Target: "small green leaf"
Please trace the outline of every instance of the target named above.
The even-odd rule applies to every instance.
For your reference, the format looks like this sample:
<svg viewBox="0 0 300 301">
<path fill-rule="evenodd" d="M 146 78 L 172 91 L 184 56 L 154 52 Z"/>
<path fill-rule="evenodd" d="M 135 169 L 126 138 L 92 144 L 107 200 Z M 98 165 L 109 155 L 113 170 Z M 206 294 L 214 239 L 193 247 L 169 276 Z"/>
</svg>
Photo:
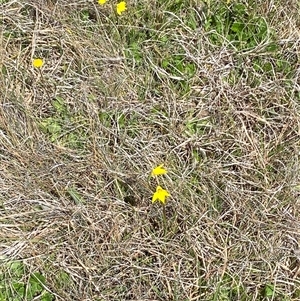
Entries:
<svg viewBox="0 0 300 301">
<path fill-rule="evenodd" d="M 276 52 L 278 49 L 278 45 L 277 44 L 273 42 L 274 43 L 270 43 L 267 47 L 266 45 L 266 51 L 272 52 Z"/>
<path fill-rule="evenodd" d="M 20 282 L 14 282 L 12 285 L 15 291 L 19 296 L 23 296 L 25 292 L 25 287 L 24 283 Z"/>
<path fill-rule="evenodd" d="M 74 201 L 76 205 L 84 203 L 84 201 L 81 196 L 76 190 L 75 188 L 71 187 L 67 190 L 68 193 Z"/>
<path fill-rule="evenodd" d="M 40 300 L 43 301 L 50 301 L 54 300 L 54 296 L 48 292 L 47 292 L 44 294 L 43 295 Z"/>
<path fill-rule="evenodd" d="M 231 29 L 230 27 L 231 31 L 235 32 L 236 33 L 241 32 L 244 28 L 244 24 L 240 22 L 234 22 L 231 27 Z"/>
<path fill-rule="evenodd" d="M 13 274 L 15 277 L 19 277 L 19 278 L 23 276 L 24 274 L 24 267 L 23 263 L 19 261 L 15 261 L 10 264 L 10 269 Z"/>
<path fill-rule="evenodd" d="M 41 274 L 37 272 L 36 272 L 32 274 L 29 281 L 32 283 L 37 283 L 41 284 L 39 283 L 45 284 L 45 277 Z"/>
<path fill-rule="evenodd" d="M 50 125 L 49 123 L 47 128 L 49 132 L 49 133 L 53 134 L 58 133 L 61 131 L 61 127 L 58 122 L 54 121 L 50 123 Z"/>
<path fill-rule="evenodd" d="M 58 113 L 65 113 L 66 110 L 63 98 L 60 97 L 56 97 L 56 98 L 52 103 L 53 106 Z"/>
<path fill-rule="evenodd" d="M 264 293 L 265 297 L 270 297 L 274 295 L 274 285 L 270 284 L 268 284 L 265 286 Z"/>
</svg>

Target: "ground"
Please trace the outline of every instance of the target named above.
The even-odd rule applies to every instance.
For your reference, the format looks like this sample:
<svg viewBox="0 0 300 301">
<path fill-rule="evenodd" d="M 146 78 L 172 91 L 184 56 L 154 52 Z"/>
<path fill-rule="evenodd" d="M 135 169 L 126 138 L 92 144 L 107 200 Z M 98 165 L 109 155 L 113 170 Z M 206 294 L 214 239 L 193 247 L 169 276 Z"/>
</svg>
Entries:
<svg viewBox="0 0 300 301">
<path fill-rule="evenodd" d="M 0 124 L 0 301 L 39 300 L 43 301 L 58 300 L 136 300 L 221 301 L 276 300 L 295 301 L 300 299 L 300 225 L 299 220 L 300 200 L 299 145 L 300 123 L 300 31 L 299 4 L 297 0 L 244 0 L 218 1 L 179 0 L 127 1 L 125 11 L 117 14 L 116 6 L 119 1 L 108 0 L 103 5 L 93 0 L 70 1 L 60 0 L 0 0 L 1 29 Z M 158 185 L 167 191 L 166 204 L 151 201 Z M 167 174 L 151 176 L 152 169 L 162 164 Z M 43 66 L 34 67 L 33 60 L 42 58 Z"/>
</svg>

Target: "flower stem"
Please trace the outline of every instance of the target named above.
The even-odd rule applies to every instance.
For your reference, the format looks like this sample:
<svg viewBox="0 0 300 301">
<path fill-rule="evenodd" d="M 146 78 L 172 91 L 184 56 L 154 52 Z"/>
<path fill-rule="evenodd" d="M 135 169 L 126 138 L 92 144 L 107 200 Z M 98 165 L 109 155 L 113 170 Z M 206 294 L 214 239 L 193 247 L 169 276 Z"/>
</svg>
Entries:
<svg viewBox="0 0 300 301">
<path fill-rule="evenodd" d="M 166 206 L 167 205 L 163 204 L 163 213 L 162 215 L 163 219 L 164 233 L 165 235 L 167 232 L 167 226 L 166 211 Z"/>
</svg>

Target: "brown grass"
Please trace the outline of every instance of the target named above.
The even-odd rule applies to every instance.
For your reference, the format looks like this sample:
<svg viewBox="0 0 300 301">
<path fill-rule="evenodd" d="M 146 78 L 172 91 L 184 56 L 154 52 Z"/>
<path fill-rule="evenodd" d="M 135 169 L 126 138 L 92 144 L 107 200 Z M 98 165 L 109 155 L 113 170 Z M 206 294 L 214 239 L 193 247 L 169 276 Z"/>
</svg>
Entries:
<svg viewBox="0 0 300 301">
<path fill-rule="evenodd" d="M 46 289 L 61 300 L 299 300 L 299 227 L 299 135 L 300 131 L 299 90 L 300 41 L 298 8 L 295 0 L 286 5 L 271 1 L 257 1 L 256 9 L 275 30 L 280 47 L 278 51 L 293 67 L 288 79 L 285 72 L 275 70 L 276 61 L 272 62 L 273 71 L 268 74 L 253 67 L 255 59 L 268 60 L 269 54 L 261 50 L 264 45 L 244 52 L 232 49 L 228 43 L 221 46 L 213 45 L 205 29 L 192 30 L 170 13 L 167 23 L 158 3 L 152 7 L 145 3 L 144 10 L 154 17 L 152 30 L 170 39 L 164 49 L 153 37 L 145 38 L 142 45 L 142 63 L 127 57 L 130 28 L 143 28 L 142 22 L 133 13 L 139 1 L 130 2 L 126 13 L 120 18 L 115 17 L 111 4 L 101 8 L 96 1 L 2 1 L 1 7 L 1 40 L 0 161 L 0 248 L 2 273 L 7 273 L 6 260 L 22 260 L 30 273 L 38 271 L 46 277 Z M 183 81 L 162 68 L 163 57 L 184 51 L 185 57 L 196 66 L 196 74 Z M 151 197 L 158 181 L 149 177 L 152 168 L 163 162 L 170 172 L 157 180 L 172 194 L 166 206 L 167 226 L 163 223 L 161 206 L 151 204 Z M 55 120 L 60 127 L 57 136 L 44 130 L 42 124 Z M 46 65 L 40 70 L 34 70 L 30 63 L 34 57 L 43 57 Z M 269 283 L 277 293 L 267 299 L 263 291 Z M 62 111 L 58 112 L 54 105 L 54 99 L 62 99 Z M 67 281 L 58 277 L 63 270 L 70 276 Z M 194 2 L 188 1 L 191 8 L 199 8 Z M 179 85 L 180 81 L 187 83 L 189 88 Z"/>
</svg>

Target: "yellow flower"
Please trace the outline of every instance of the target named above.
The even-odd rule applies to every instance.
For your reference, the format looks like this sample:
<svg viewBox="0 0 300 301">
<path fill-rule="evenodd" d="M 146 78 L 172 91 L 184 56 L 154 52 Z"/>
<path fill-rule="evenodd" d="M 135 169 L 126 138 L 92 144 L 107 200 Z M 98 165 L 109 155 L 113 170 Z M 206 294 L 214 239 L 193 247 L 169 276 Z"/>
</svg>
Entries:
<svg viewBox="0 0 300 301">
<path fill-rule="evenodd" d="M 32 63 L 33 67 L 37 68 L 41 68 L 43 66 L 44 62 L 43 60 L 39 58 L 34 58 Z"/>
<path fill-rule="evenodd" d="M 170 196 L 169 192 L 161 187 L 162 186 L 157 186 L 156 190 L 153 195 L 152 199 L 152 203 L 153 203 L 157 200 L 161 202 L 163 204 L 165 204 L 166 198 L 166 197 Z"/>
<path fill-rule="evenodd" d="M 121 2 L 117 4 L 117 14 L 120 15 L 127 9 L 126 4 L 126 2 L 125 1 L 121 1 Z"/>
<path fill-rule="evenodd" d="M 108 0 L 98 0 L 98 2 L 100 5 L 104 5 L 107 1 Z"/>
<path fill-rule="evenodd" d="M 151 175 L 152 176 L 162 175 L 167 173 L 167 171 L 163 166 L 163 164 L 160 165 L 156 167 L 152 170 Z"/>
</svg>

